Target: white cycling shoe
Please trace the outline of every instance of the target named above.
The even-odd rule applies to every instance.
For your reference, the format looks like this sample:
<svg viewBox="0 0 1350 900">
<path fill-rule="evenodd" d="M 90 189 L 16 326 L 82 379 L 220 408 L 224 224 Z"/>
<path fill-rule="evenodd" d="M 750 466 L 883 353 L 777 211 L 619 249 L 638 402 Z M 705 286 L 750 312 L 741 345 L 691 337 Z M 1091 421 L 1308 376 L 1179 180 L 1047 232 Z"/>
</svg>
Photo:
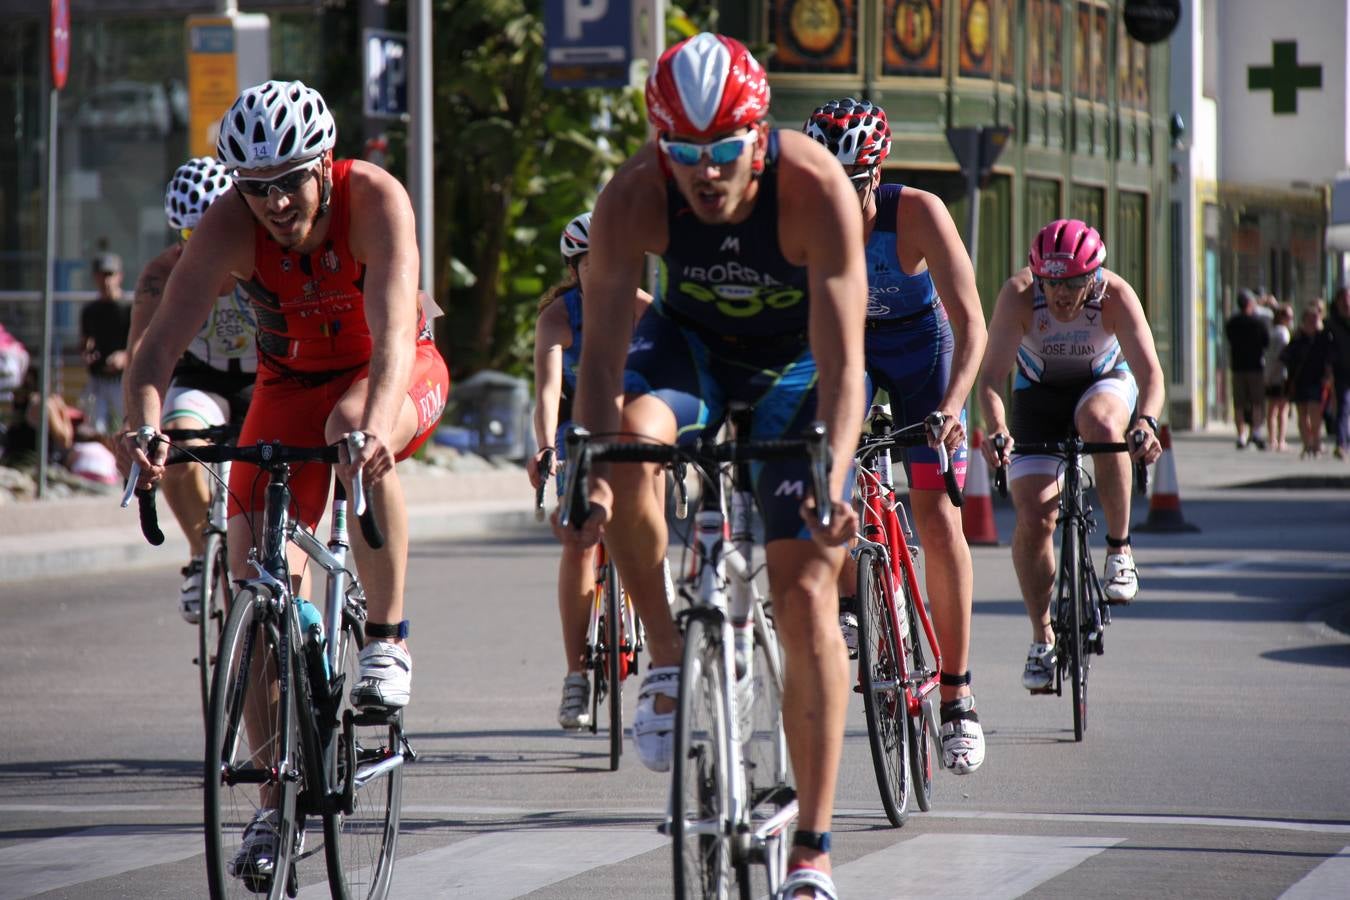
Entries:
<svg viewBox="0 0 1350 900">
<path fill-rule="evenodd" d="M 680 666 L 652 666 L 641 683 L 633 725 L 633 735 L 639 758 L 643 765 L 650 770 L 658 772 L 668 772 L 672 763 L 675 712 L 659 713 L 655 711 L 655 697 L 662 696 L 678 699 L 680 676 Z"/>
<path fill-rule="evenodd" d="M 375 640 L 363 647 L 359 655 L 360 672 L 358 680 L 351 692 L 351 703 L 360 710 L 396 710 L 406 706 L 410 698 L 411 666 L 410 655 L 402 646 L 388 642 Z"/>
<path fill-rule="evenodd" d="M 204 570 L 204 558 L 199 556 L 193 556 L 188 565 L 180 570 L 185 579 L 180 589 L 179 606 L 180 614 L 187 623 L 194 625 L 199 624 L 201 615 L 201 599 L 200 594 Z"/>
<path fill-rule="evenodd" d="M 590 687 L 588 678 L 584 672 L 568 673 L 564 681 L 558 715 L 559 725 L 565 730 L 574 731 L 589 727 L 591 723 L 590 704 Z"/>
<path fill-rule="evenodd" d="M 1126 604 L 1135 598 L 1138 592 L 1138 582 L 1137 569 L 1132 554 L 1108 554 L 1106 558 L 1103 581 L 1103 592 L 1109 602 Z"/>
<path fill-rule="evenodd" d="M 1045 692 L 1051 689 L 1055 675 L 1056 657 L 1053 643 L 1033 642 L 1029 648 L 1022 678 L 1023 687 L 1032 692 Z"/>
</svg>

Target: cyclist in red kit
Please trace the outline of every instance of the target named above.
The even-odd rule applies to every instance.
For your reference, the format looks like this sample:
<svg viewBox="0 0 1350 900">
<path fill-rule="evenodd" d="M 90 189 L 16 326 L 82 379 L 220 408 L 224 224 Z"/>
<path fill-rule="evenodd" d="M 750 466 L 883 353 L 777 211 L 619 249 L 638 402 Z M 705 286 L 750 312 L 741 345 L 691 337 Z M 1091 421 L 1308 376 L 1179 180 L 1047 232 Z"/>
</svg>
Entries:
<svg viewBox="0 0 1350 900">
<path fill-rule="evenodd" d="M 300 82 L 271 81 L 244 90 L 223 119 L 216 154 L 234 174 L 234 188 L 204 214 L 166 286 L 161 312 L 150 325 L 130 376 L 128 429 L 159 422 L 164 391 L 173 365 L 207 313 L 217 285 L 233 276 L 248 295 L 257 317 L 258 382 L 239 442 L 273 441 L 312 446 L 335 442 L 352 430 L 366 433 L 365 447 L 337 473 L 346 483 L 358 467 L 372 490 L 374 508 L 387 534 L 387 552 L 372 552 L 359 536 L 352 543 L 368 596 L 367 643 L 361 654 L 361 677 L 352 689 L 354 704 L 394 710 L 408 703 L 411 671 L 403 597 L 407 550 L 406 506 L 394 464 L 420 447 L 440 418 L 448 390 L 448 369 L 435 347 L 415 283 L 420 264 L 412 208 L 404 187 L 384 170 L 362 161 L 332 159 L 337 127 L 321 95 Z M 264 482 L 254 466 L 232 466 L 229 536 L 231 566 L 237 576 L 247 576 L 246 553 L 255 540 L 246 515 L 262 509 Z M 325 465 L 298 466 L 290 482 L 297 518 L 315 526 L 325 509 L 330 476 Z M 119 441 L 124 465 L 140 460 L 146 486 L 163 476 L 162 454 L 150 465 L 137 449 L 133 436 Z"/>
</svg>

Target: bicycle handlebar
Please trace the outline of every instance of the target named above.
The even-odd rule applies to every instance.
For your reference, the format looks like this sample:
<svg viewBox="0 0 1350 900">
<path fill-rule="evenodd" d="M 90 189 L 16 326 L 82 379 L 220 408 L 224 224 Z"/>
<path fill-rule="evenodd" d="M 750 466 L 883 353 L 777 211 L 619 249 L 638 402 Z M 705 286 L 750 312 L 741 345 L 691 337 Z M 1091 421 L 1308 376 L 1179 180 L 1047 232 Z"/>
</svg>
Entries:
<svg viewBox="0 0 1350 900">
<path fill-rule="evenodd" d="M 938 412 L 933 412 L 924 421 L 879 435 L 866 435 L 861 439 L 855 457 L 861 464 L 877 452 L 897 448 L 928 446 L 929 436 L 939 437 L 946 417 Z M 963 505 L 963 496 L 954 471 L 951 466 L 951 460 L 945 444 L 939 442 L 936 448 L 939 470 L 943 477 L 946 492 L 953 505 L 959 508 Z M 883 428 L 889 428 L 890 417 L 873 415 L 873 423 L 880 423 Z"/>
<path fill-rule="evenodd" d="M 1087 442 L 1075 437 L 1058 441 L 1016 444 L 1011 452 L 1015 454 L 1035 454 L 1059 456 L 1067 460 L 1089 454 L 1127 452 L 1133 450 L 1130 442 Z M 1147 466 L 1141 462 L 1134 462 L 1134 485 L 1141 495 L 1146 493 L 1148 480 Z M 994 474 L 994 487 L 1001 497 L 1006 497 L 1008 492 L 1006 464 L 996 467 Z M 1002 457 L 1006 442 L 1004 434 L 996 434 L 991 438 L 998 456 Z M 1130 434 L 1133 447 L 1139 447 L 1146 439 L 1146 434 L 1139 428 Z"/>
<path fill-rule="evenodd" d="M 305 462 L 319 462 L 329 464 L 344 462 L 341 451 L 345 448 L 350 452 L 361 448 L 366 440 L 363 432 L 355 431 L 348 434 L 344 441 L 327 446 L 306 448 L 261 441 L 253 445 L 212 444 L 188 449 L 171 445 L 165 465 L 189 463 L 245 462 L 271 472 L 285 464 Z M 148 542 L 156 546 L 163 544 L 164 536 L 158 525 L 155 503 L 155 489 L 136 490 L 141 467 L 133 461 L 121 505 L 126 507 L 133 492 L 138 498 L 141 529 Z M 353 475 L 353 507 L 367 544 L 373 549 L 383 548 L 385 540 L 370 501 L 370 495 L 359 470 Z M 142 426 L 137 433 L 137 440 L 143 451 L 148 451 L 150 443 L 166 441 L 149 426 Z M 201 437 L 201 432 L 191 431 L 194 437 Z"/>
<path fill-rule="evenodd" d="M 561 526 L 581 529 L 589 513 L 586 496 L 586 488 L 592 463 L 605 462 L 678 464 L 694 460 L 702 460 L 713 464 L 792 459 L 807 455 L 811 463 L 812 484 L 815 498 L 829 497 L 828 480 L 831 463 L 827 432 L 822 422 L 811 424 L 804 438 L 752 441 L 717 441 L 701 438 L 691 450 L 667 444 L 599 442 L 593 440 L 589 431 L 581 426 L 571 426 L 565 438 L 568 457 L 573 468 L 567 483 L 559 519 Z M 828 501 L 816 503 L 817 522 L 827 528 L 831 520 L 831 507 Z"/>
</svg>

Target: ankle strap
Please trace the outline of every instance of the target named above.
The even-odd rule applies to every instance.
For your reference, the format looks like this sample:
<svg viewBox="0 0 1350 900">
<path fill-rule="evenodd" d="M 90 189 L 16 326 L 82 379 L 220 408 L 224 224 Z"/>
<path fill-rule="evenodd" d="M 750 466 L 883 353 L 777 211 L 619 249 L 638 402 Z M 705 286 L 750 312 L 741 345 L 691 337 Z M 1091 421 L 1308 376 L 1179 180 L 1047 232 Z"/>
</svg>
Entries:
<svg viewBox="0 0 1350 900">
<path fill-rule="evenodd" d="M 1108 534 L 1106 537 L 1106 542 L 1109 548 L 1119 548 L 1131 545 L 1131 537 L 1128 535 L 1122 539 L 1117 539 L 1113 538 Z"/>
<path fill-rule="evenodd" d="M 940 684 L 944 686 L 957 687 L 970 685 L 972 682 L 971 672 L 968 670 L 961 674 L 952 674 L 944 671 L 940 673 Z"/>
<path fill-rule="evenodd" d="M 376 623 L 367 621 L 364 626 L 365 635 L 367 639 L 394 639 L 405 640 L 409 634 L 409 621 L 405 619 L 397 623 Z"/>
</svg>

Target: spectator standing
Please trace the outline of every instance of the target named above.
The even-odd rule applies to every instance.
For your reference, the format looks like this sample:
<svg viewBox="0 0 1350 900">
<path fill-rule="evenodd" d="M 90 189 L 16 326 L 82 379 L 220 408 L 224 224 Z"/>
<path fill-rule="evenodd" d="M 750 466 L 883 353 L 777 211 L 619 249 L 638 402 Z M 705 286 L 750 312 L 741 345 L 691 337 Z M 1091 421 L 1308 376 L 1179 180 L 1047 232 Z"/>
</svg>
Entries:
<svg viewBox="0 0 1350 900">
<path fill-rule="evenodd" d="M 1265 411 L 1264 383 L 1265 371 L 1263 356 L 1269 341 L 1269 334 L 1264 323 L 1256 314 L 1257 298 L 1251 291 L 1244 289 L 1239 292 L 1239 310 L 1226 323 L 1225 332 L 1229 345 L 1231 383 L 1236 431 L 1236 447 L 1243 450 L 1249 442 L 1264 450 L 1266 443 L 1259 435 L 1259 423 L 1264 419 Z"/>
<path fill-rule="evenodd" d="M 106 435 L 120 425 L 123 415 L 122 378 L 127 362 L 127 342 L 130 325 L 130 306 L 122 301 L 122 260 L 117 254 L 105 252 L 95 257 L 92 263 L 93 274 L 98 296 L 81 310 L 80 327 L 83 355 L 90 376 L 81 402 L 93 430 Z"/>
<path fill-rule="evenodd" d="M 1332 347 L 1332 373 L 1333 377 L 1332 402 L 1336 408 L 1336 446 L 1334 452 L 1337 459 L 1345 459 L 1350 452 L 1350 287 L 1341 287 L 1337 292 L 1325 322 L 1325 329 L 1330 336 Z"/>
<path fill-rule="evenodd" d="M 1286 430 L 1289 407 L 1288 380 L 1288 369 L 1283 360 L 1283 350 L 1290 343 L 1291 337 L 1290 327 L 1293 322 L 1293 307 L 1288 304 L 1279 304 L 1276 310 L 1266 355 L 1266 364 L 1267 438 L 1272 449 L 1278 451 L 1287 451 Z"/>
<path fill-rule="evenodd" d="M 1331 381 L 1332 338 L 1324 328 L 1322 302 L 1318 300 L 1303 310 L 1299 329 L 1283 352 L 1283 359 L 1289 371 L 1290 398 L 1296 406 L 1300 436 L 1302 441 L 1301 457 L 1319 457 L 1321 452 L 1321 423 L 1325 392 Z"/>
</svg>

